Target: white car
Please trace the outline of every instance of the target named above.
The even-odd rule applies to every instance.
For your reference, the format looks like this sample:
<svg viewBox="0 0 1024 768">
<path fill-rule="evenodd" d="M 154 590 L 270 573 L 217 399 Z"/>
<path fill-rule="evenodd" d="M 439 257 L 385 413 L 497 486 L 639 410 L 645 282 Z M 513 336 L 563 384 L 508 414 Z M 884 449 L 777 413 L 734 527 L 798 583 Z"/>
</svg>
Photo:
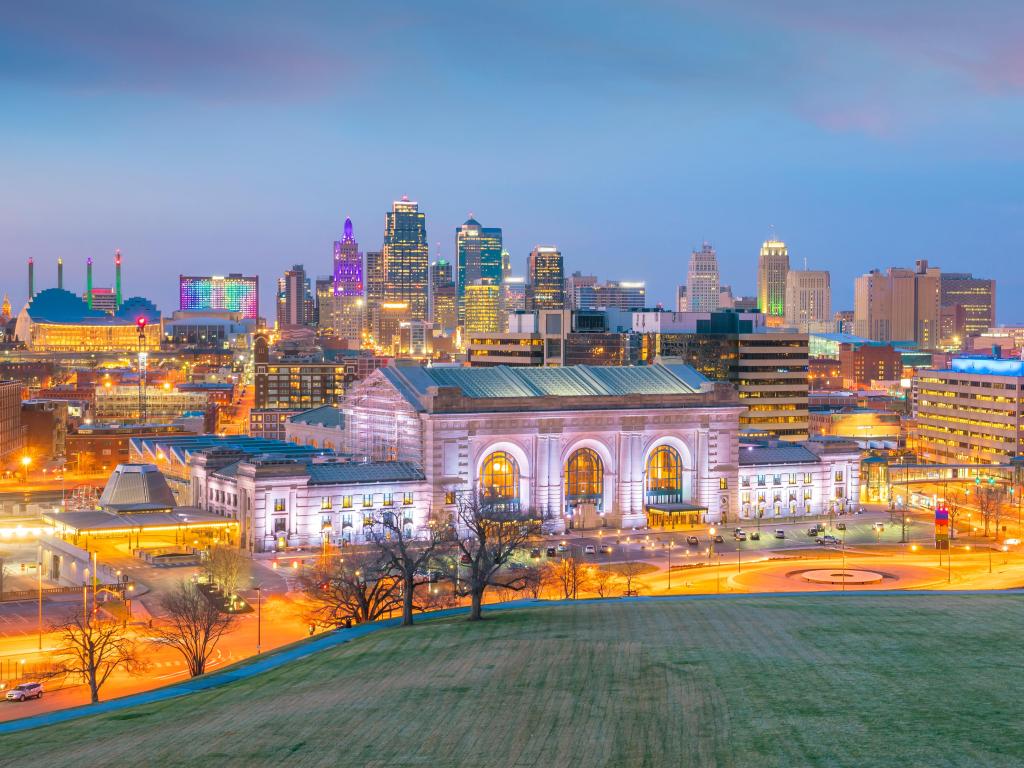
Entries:
<svg viewBox="0 0 1024 768">
<path fill-rule="evenodd" d="M 32 698 L 40 699 L 43 694 L 43 689 L 40 683 L 36 682 L 34 683 L 24 683 L 17 686 L 6 693 L 6 699 L 10 701 L 25 701 Z"/>
<path fill-rule="evenodd" d="M 596 549 L 595 545 L 589 544 L 584 547 L 584 554 L 592 555 L 596 553 Z"/>
</svg>

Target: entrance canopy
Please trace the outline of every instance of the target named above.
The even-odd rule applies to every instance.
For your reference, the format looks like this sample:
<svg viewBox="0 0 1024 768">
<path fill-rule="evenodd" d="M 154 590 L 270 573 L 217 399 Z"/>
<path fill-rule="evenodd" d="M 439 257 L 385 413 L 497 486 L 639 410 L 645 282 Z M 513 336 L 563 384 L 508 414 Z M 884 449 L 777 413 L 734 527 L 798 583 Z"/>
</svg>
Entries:
<svg viewBox="0 0 1024 768">
<path fill-rule="evenodd" d="M 197 529 L 222 529 L 238 525 L 237 521 L 196 508 L 179 508 L 172 511 L 120 514 L 99 510 L 76 511 L 46 514 L 42 515 L 44 522 L 53 526 L 57 534 L 118 534 Z"/>
<path fill-rule="evenodd" d="M 708 511 L 706 507 L 683 502 L 676 502 L 672 503 L 656 503 L 647 505 L 648 525 L 657 527 L 698 526 L 705 520 Z"/>
</svg>

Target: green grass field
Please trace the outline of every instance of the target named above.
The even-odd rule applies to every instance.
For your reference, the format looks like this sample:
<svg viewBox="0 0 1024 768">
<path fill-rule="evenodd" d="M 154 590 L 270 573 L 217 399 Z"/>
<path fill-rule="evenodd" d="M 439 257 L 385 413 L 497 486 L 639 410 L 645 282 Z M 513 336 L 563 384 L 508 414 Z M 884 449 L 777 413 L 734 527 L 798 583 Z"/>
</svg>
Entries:
<svg viewBox="0 0 1024 768">
<path fill-rule="evenodd" d="M 254 679 L 176 700 L 0 738 L 0 762 L 13 766 L 295 766 L 556 766 L 786 766 L 1024 766 L 1024 662 L 1021 655 L 1024 598 L 1009 595 L 953 596 L 924 595 L 848 597 L 810 596 L 631 604 L 587 604 L 498 613 L 480 625 L 453 619 L 386 631 Z"/>
</svg>

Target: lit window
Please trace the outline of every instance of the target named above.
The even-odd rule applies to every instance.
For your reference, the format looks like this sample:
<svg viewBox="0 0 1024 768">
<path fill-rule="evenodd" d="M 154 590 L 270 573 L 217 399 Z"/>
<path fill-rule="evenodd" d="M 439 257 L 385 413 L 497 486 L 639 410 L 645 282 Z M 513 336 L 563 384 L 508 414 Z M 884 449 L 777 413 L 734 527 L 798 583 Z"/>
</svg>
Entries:
<svg viewBox="0 0 1024 768">
<path fill-rule="evenodd" d="M 286 508 L 284 499 L 275 499 L 274 504 L 274 511 L 285 511 Z"/>
</svg>

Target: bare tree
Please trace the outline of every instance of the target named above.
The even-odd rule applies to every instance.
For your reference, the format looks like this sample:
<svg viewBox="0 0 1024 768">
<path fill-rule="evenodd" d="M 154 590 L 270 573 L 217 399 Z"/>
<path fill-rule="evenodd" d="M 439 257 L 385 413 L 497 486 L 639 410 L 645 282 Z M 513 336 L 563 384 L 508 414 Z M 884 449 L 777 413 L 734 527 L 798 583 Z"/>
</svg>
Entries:
<svg viewBox="0 0 1024 768">
<path fill-rule="evenodd" d="M 236 628 L 236 616 L 222 611 L 191 582 L 182 580 L 173 590 L 162 597 L 160 603 L 167 617 L 165 623 L 154 625 L 152 629 L 156 644 L 173 648 L 184 657 L 192 677 L 204 674 L 209 659 L 222 637 Z"/>
<path fill-rule="evenodd" d="M 539 599 L 544 583 L 543 572 L 541 568 L 531 567 L 519 573 L 519 578 L 522 584 L 522 590 L 526 592 L 534 599 Z"/>
<path fill-rule="evenodd" d="M 79 677 L 89 686 L 92 703 L 99 702 L 99 691 L 113 672 L 120 669 L 132 674 L 143 671 L 145 665 L 138 651 L 138 644 L 121 622 L 103 618 L 76 610 L 61 623 L 51 629 L 61 637 L 61 649 L 56 652 L 56 663 L 61 672 Z"/>
<path fill-rule="evenodd" d="M 946 495 L 946 504 L 949 515 L 949 535 L 951 539 L 956 537 L 956 523 L 960 516 L 963 503 L 963 493 L 961 489 L 954 488 L 950 493 Z"/>
<path fill-rule="evenodd" d="M 527 581 L 520 575 L 502 574 L 501 569 L 528 541 L 535 528 L 535 522 L 516 508 L 501 502 L 495 502 L 472 490 L 460 495 L 457 500 L 456 523 L 465 535 L 455 535 L 461 563 L 469 573 L 461 583 L 459 594 L 471 596 L 470 621 L 482 619 L 482 604 L 486 589 L 491 586 L 501 586 L 515 590 L 526 589 Z"/>
<path fill-rule="evenodd" d="M 246 567 L 245 558 L 239 549 L 226 545 L 215 545 L 210 548 L 206 564 L 206 571 L 211 581 L 218 586 L 226 598 L 230 599 L 235 593 L 241 582 L 243 572 Z"/>
<path fill-rule="evenodd" d="M 315 624 L 326 627 L 338 627 L 350 622 L 359 623 L 375 621 L 399 606 L 401 581 L 390 572 L 390 564 L 382 558 L 380 552 L 368 551 L 347 554 L 330 562 L 323 561 L 300 576 L 300 584 L 310 604 L 310 619 Z"/>
<path fill-rule="evenodd" d="M 647 567 L 644 563 L 634 560 L 628 560 L 620 565 L 618 569 L 619 575 L 625 580 L 625 595 L 636 595 L 637 591 L 633 586 L 635 579 L 645 571 Z"/>
<path fill-rule="evenodd" d="M 435 526 L 429 526 L 426 538 L 415 539 L 405 526 L 404 514 L 385 509 L 374 520 L 372 539 L 379 550 L 383 561 L 389 565 L 392 573 L 400 579 L 402 604 L 402 626 L 411 626 L 414 622 L 413 618 L 415 590 L 417 586 L 427 583 L 427 577 L 421 573 L 438 554 L 443 542 Z"/>
<path fill-rule="evenodd" d="M 611 596 L 618 580 L 618 575 L 612 571 L 600 568 L 595 568 L 590 579 L 594 589 L 598 596 L 603 598 Z"/>
<path fill-rule="evenodd" d="M 545 573 L 547 582 L 557 589 L 564 599 L 576 599 L 580 589 L 585 589 L 589 583 L 589 570 L 583 562 L 571 555 L 546 564 Z"/>
</svg>

